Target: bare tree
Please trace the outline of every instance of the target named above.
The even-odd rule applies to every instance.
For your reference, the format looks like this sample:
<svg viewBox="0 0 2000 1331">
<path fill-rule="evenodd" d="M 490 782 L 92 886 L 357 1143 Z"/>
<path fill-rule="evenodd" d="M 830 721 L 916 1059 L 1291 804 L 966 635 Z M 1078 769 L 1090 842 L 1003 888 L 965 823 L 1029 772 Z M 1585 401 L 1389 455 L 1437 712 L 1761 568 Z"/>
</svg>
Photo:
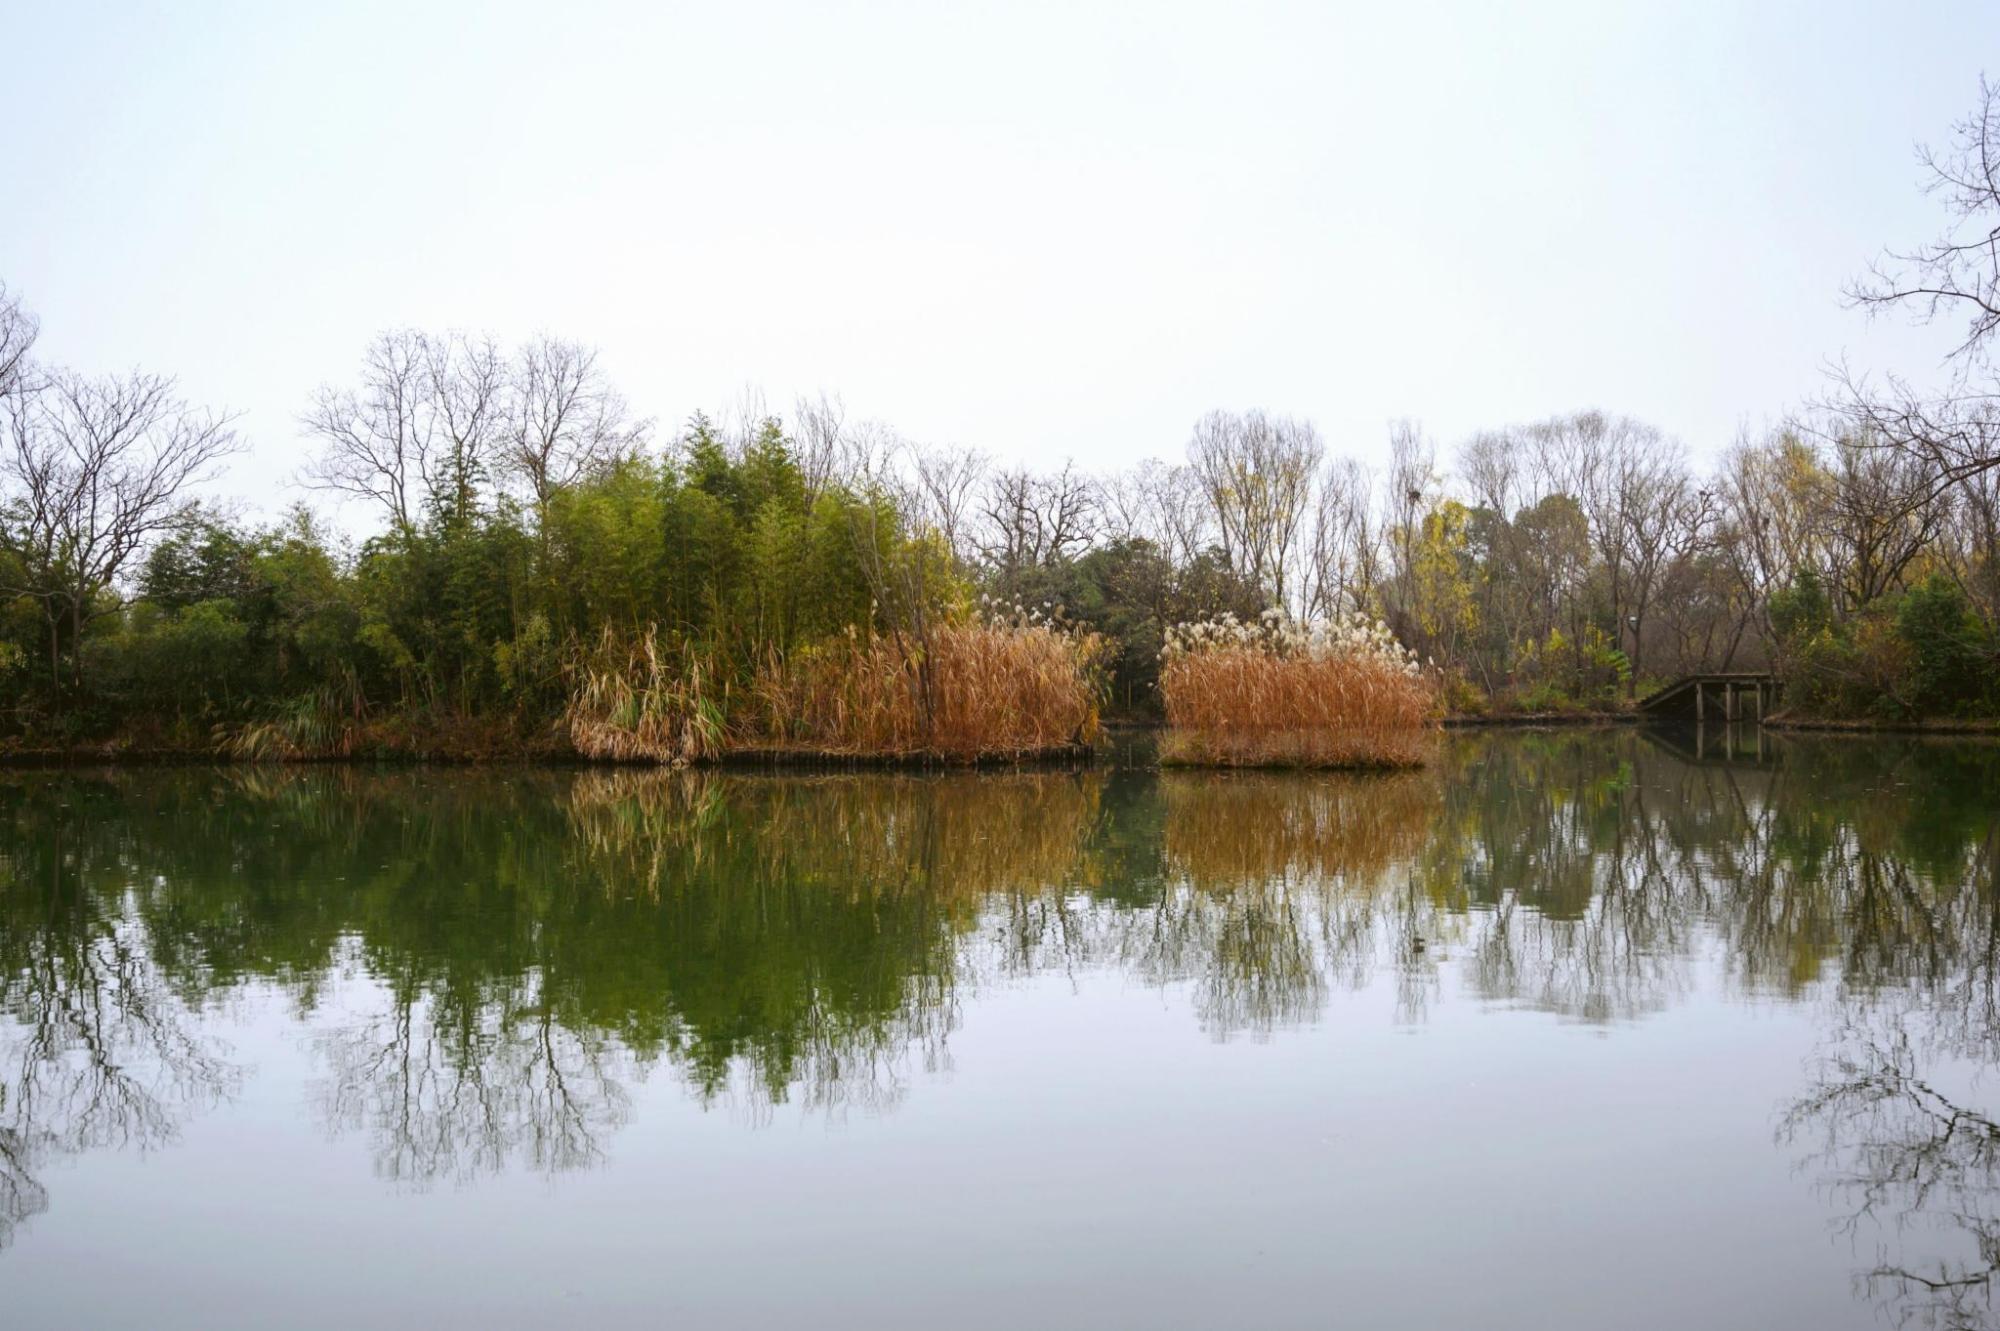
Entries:
<svg viewBox="0 0 2000 1331">
<path fill-rule="evenodd" d="M 1834 438 L 1822 520 L 1834 589 L 1850 612 L 1866 606 L 1901 584 L 1905 573 L 1938 536 L 1951 509 L 1934 481 L 1932 470 L 1920 455 L 1882 448 L 1867 436 L 1846 432 Z"/>
<path fill-rule="evenodd" d="M 1872 444 L 1915 455 L 1935 469 L 1934 485 L 1945 488 L 2000 466 L 2000 385 L 1991 360 L 1993 337 L 2000 328 L 2000 89 L 1982 77 L 1976 108 L 1953 127 L 1946 147 L 1920 146 L 1925 191 L 1942 202 L 1948 221 L 1936 238 L 1909 250 L 1886 250 L 1846 292 L 1849 302 L 1874 314 L 1900 310 L 1922 324 L 1962 316 L 1966 334 L 1947 356 L 1956 371 L 1952 390 L 1936 395 L 1921 394 L 1893 375 L 1881 391 L 1843 367 L 1836 377 L 1840 401 Z"/>
<path fill-rule="evenodd" d="M 1147 459 L 1130 471 L 1116 473 L 1098 482 L 1099 511 L 1106 535 L 1147 540 L 1172 566 L 1181 567 L 1209 549 L 1215 540 L 1207 504 L 1190 468 Z"/>
<path fill-rule="evenodd" d="M 110 609 L 106 596 L 128 565 L 153 539 L 184 521 L 192 508 L 184 493 L 238 446 L 229 418 L 189 406 L 177 397 L 172 379 L 142 374 L 97 378 L 57 370 L 32 393 L 9 394 L 0 404 L 0 550 L 13 558 L 0 562 L 1 593 L 38 602 L 46 623 L 52 684 L 62 687 L 61 650 L 67 633 L 71 686 L 82 685 L 81 641 L 87 625 Z"/>
<path fill-rule="evenodd" d="M 1330 616 L 1365 610 L 1373 602 L 1377 572 L 1377 539 L 1372 519 L 1370 484 L 1366 471 L 1353 459 L 1332 460 L 1319 481 L 1309 537 L 1301 607 L 1307 616 Z"/>
<path fill-rule="evenodd" d="M 922 517 L 936 529 L 960 564 L 969 563 L 973 552 L 969 528 L 974 495 L 989 466 L 986 457 L 968 448 L 917 448 L 911 449 L 911 464 L 914 470 L 915 494 Z"/>
<path fill-rule="evenodd" d="M 1546 492 L 1566 493 L 1583 502 L 1587 494 L 1604 489 L 1600 477 L 1613 444 L 1610 438 L 1616 428 L 1613 418 L 1600 411 L 1589 410 L 1543 420 L 1519 432 L 1529 460 L 1529 471 Z"/>
<path fill-rule="evenodd" d="M 1652 427 L 1626 417 L 1590 410 L 1552 419 L 1529 429 L 1542 475 L 1551 488 L 1577 496 L 1589 521 L 1590 537 L 1605 575 L 1608 606 L 1618 643 L 1624 642 L 1631 610 L 1635 525 L 1641 520 L 1641 509 L 1662 491 L 1666 475 L 1679 467 L 1678 449 Z"/>
<path fill-rule="evenodd" d="M 413 329 L 380 334 L 365 353 L 359 390 L 322 386 L 300 423 L 322 443 L 321 454 L 303 475 L 308 484 L 377 504 L 399 536 L 414 535 L 426 518 L 469 515 L 476 503 L 489 455 L 504 435 L 507 377 L 503 358 L 490 340 L 460 334 L 430 335 Z"/>
<path fill-rule="evenodd" d="M 746 382 L 731 401 L 725 402 L 715 415 L 716 425 L 731 456 L 740 457 L 759 436 L 767 423 L 774 419 L 764 390 L 754 383 Z"/>
<path fill-rule="evenodd" d="M 506 402 L 505 447 L 507 468 L 527 485 L 539 507 L 546 504 L 553 491 L 571 485 L 644 447 L 653 422 L 634 418 L 624 397 L 613 387 L 599 365 L 596 348 L 542 334 L 525 345 L 514 355 Z"/>
<path fill-rule="evenodd" d="M 7 397 L 25 389 L 29 381 L 30 355 L 39 331 L 39 324 L 33 315 L 22 307 L 18 296 L 11 292 L 4 283 L 0 283 L 0 397 Z"/>
<path fill-rule="evenodd" d="M 1878 384 L 1842 366 L 1836 375 L 1837 391 L 1830 408 L 1847 418 L 1847 428 L 1856 438 L 1913 457 L 1928 471 L 1932 484 L 1930 491 L 1910 496 L 1916 502 L 1927 502 L 1939 493 L 1972 480 L 2000 466 L 2000 390 L 2000 384 L 1982 390 L 1963 385 L 1957 392 L 1940 396 L 1924 395 L 1900 378 L 1887 376 Z"/>
<path fill-rule="evenodd" d="M 424 377 L 428 390 L 428 408 L 434 414 L 438 447 L 423 459 L 422 473 L 434 513 L 463 517 L 473 511 L 490 456 L 502 435 L 508 384 L 505 359 L 490 338 L 451 333 L 439 336 L 422 336 Z"/>
<path fill-rule="evenodd" d="M 1521 508 L 1534 501 L 1523 493 L 1532 460 L 1532 451 L 1517 430 L 1489 430 L 1475 433 L 1458 449 L 1457 472 L 1475 503 L 1490 510 L 1499 518 L 1509 519 Z"/>
<path fill-rule="evenodd" d="M 428 413 L 423 408 L 424 384 L 417 333 L 382 333 L 364 353 L 361 391 L 322 386 L 300 424 L 322 442 L 322 453 L 304 473 L 308 484 L 372 502 L 384 510 L 395 531 L 406 536 L 416 532 L 422 499 L 421 457 L 431 448 Z"/>
<path fill-rule="evenodd" d="M 1301 535 L 1325 446 L 1310 421 L 1268 416 L 1258 410 L 1240 414 L 1216 411 L 1196 422 L 1188 447 L 1189 466 L 1209 500 L 1225 556 L 1234 571 L 1258 585 L 1279 605 L 1289 603 Z"/>
<path fill-rule="evenodd" d="M 1905 309 L 1925 324 L 1948 314 L 1966 318 L 1966 335 L 1951 355 L 1967 368 L 1985 360 L 1995 331 L 2000 329 L 2000 89 L 1982 77 L 1976 109 L 1952 127 L 1950 143 L 1943 148 L 1920 145 L 1917 157 L 1926 177 L 1924 190 L 1942 201 L 1949 220 L 1944 230 L 1933 240 L 1908 250 L 1887 250 L 1875 261 L 1866 276 L 1847 287 L 1849 302 L 1871 311 Z"/>
<path fill-rule="evenodd" d="M 1955 487 L 1950 499 L 1954 517 L 1943 525 L 1939 547 L 1953 573 L 1989 619 L 2000 619 L 2000 468 L 1970 478 Z"/>
<path fill-rule="evenodd" d="M 1778 433 L 1759 441 L 1743 434 L 1723 456 L 1717 482 L 1721 515 L 1717 545 L 1739 589 L 1748 617 L 1754 621 L 1767 647 L 1772 644 L 1767 605 L 1771 591 L 1785 585 L 1802 569 L 1821 570 L 1825 563 L 1820 520 L 1822 477 L 1809 447 L 1793 433 Z"/>
<path fill-rule="evenodd" d="M 981 554 L 1005 580 L 1029 570 L 1052 566 L 1082 551 L 1096 535 L 1099 505 L 1094 483 L 1070 463 L 1053 475 L 1039 475 L 1023 468 L 1001 470 L 991 474 L 978 506 L 983 527 L 978 539 Z"/>
<path fill-rule="evenodd" d="M 1406 644 L 1416 644 L 1420 617 L 1417 605 L 1416 550 L 1425 517 L 1431 508 L 1439 480 L 1436 469 L 1435 446 L 1415 421 L 1406 419 L 1393 423 L 1390 435 L 1391 461 L 1387 482 L 1386 517 L 1394 566 L 1391 591 L 1393 604 L 1386 607 L 1392 624 Z"/>
<path fill-rule="evenodd" d="M 1706 540 L 1715 508 L 1714 491 L 1697 484 L 1686 466 L 1685 457 L 1676 446 L 1651 459 L 1650 464 L 1627 468 L 1625 485 L 1626 507 L 1625 535 L 1628 549 L 1625 559 L 1632 667 L 1628 690 L 1635 693 L 1645 662 L 1647 618 L 1669 570 L 1695 553 Z"/>
<path fill-rule="evenodd" d="M 832 481 L 844 455 L 845 407 L 839 396 L 822 393 L 815 398 L 798 397 L 794 409 L 794 439 L 804 486 L 806 506 L 809 510 Z"/>
</svg>

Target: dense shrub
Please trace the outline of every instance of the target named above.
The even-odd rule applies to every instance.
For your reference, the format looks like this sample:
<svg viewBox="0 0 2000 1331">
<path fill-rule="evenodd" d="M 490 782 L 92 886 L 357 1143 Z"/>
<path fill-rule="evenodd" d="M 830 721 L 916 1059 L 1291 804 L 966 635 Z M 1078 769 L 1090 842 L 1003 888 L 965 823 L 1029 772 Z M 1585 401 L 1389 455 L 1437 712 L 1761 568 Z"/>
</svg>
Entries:
<svg viewBox="0 0 2000 1331">
<path fill-rule="evenodd" d="M 1898 720 L 1972 715 L 1991 708 L 1996 702 L 1992 677 L 1996 659 L 1995 628 L 1979 615 L 1957 582 L 1935 571 L 1901 593 L 1842 617 L 1837 614 L 1818 576 L 1807 569 L 1770 602 L 1774 630 L 1782 646 L 1781 663 L 1789 706 L 1807 715 Z"/>
<path fill-rule="evenodd" d="M 1961 586 L 1945 575 L 1935 572 L 1905 593 L 1896 611 L 1896 631 L 1909 650 L 1907 673 L 1910 706 L 1922 714 L 1950 714 L 1968 711 L 1990 693 L 1995 651 L 1993 628 L 1980 620 Z"/>
</svg>

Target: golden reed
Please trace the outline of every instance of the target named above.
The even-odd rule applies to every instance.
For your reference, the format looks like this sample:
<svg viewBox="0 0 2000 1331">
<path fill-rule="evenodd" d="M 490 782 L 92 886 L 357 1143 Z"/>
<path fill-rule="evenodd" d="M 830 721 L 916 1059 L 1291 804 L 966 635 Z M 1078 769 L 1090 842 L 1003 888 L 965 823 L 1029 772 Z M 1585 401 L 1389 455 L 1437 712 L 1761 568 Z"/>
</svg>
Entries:
<svg viewBox="0 0 2000 1331">
<path fill-rule="evenodd" d="M 1405 768 L 1424 764 L 1433 745 L 1437 702 L 1435 679 L 1378 624 L 1357 617 L 1306 625 L 1272 614 L 1248 624 L 1229 617 L 1209 623 L 1180 626 L 1168 632 L 1160 684 L 1169 728 L 1162 744 L 1162 762 L 1184 765 L 1347 768 Z"/>
<path fill-rule="evenodd" d="M 910 635 L 857 634 L 767 662 L 757 681 L 772 750 L 841 757 L 921 759 L 958 762 L 1050 755 L 1086 747 L 1096 738 L 1099 726 L 1097 669 L 1101 640 L 1036 618 L 980 619 L 934 626 L 920 639 Z"/>
</svg>

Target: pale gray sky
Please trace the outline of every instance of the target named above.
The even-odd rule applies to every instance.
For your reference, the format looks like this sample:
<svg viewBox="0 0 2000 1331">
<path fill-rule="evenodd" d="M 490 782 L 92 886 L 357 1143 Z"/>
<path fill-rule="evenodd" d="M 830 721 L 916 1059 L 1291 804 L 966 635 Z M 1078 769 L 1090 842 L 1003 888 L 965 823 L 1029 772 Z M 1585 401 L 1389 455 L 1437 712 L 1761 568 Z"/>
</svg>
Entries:
<svg viewBox="0 0 2000 1331">
<path fill-rule="evenodd" d="M 318 382 L 349 377 L 369 336 L 389 325 L 480 328 L 510 339 L 541 328 L 597 343 L 628 397 L 667 424 L 760 386 L 774 407 L 822 387 L 916 439 L 973 446 L 1001 457 L 1102 467 L 1178 452 L 1200 412 L 1254 406 L 1312 416 L 1336 450 L 1379 460 L 1389 419 L 1414 415 L 1448 444 L 1471 430 L 1595 404 L 1652 420 L 1703 454 L 1818 391 L 1831 356 L 1929 374 L 1946 338 L 1866 323 L 1837 292 L 1879 247 L 1936 230 L 1911 152 L 1972 107 L 1983 62 L 2000 63 L 2000 8 L 1990 3 L 1142 4 L 61 4 L 0 0 L 0 274 L 42 315 L 46 356 L 96 370 L 139 365 L 178 374 L 190 396 L 240 411 L 252 448 L 227 487 L 266 508 L 301 457 L 295 417 Z"/>
</svg>

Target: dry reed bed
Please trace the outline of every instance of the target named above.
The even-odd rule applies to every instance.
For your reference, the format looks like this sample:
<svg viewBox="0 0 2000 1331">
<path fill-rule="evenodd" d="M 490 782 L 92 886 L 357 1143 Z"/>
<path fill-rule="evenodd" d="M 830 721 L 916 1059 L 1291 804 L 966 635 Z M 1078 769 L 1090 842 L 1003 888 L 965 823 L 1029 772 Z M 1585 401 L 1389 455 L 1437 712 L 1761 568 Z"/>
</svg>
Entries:
<svg viewBox="0 0 2000 1331">
<path fill-rule="evenodd" d="M 1435 740 L 1437 701 L 1434 679 L 1378 624 L 1355 618 L 1305 625 L 1272 614 L 1253 624 L 1228 618 L 1169 630 L 1160 684 L 1169 728 L 1160 749 L 1163 763 L 1186 765 L 1395 769 L 1426 763 Z"/>
<path fill-rule="evenodd" d="M 631 640 L 621 639 L 607 626 L 594 649 L 582 655 L 569 669 L 571 694 L 563 716 L 564 727 L 578 753 L 593 759 L 626 762 L 688 763 L 717 756 L 724 745 L 726 692 L 717 690 L 700 654 L 683 644 L 663 643 L 656 627 Z"/>
<path fill-rule="evenodd" d="M 907 635 L 854 635 L 767 662 L 756 683 L 766 726 L 763 749 L 835 757 L 872 757 L 966 763 L 998 758 L 1023 758 L 1084 750 L 1097 737 L 1100 640 L 1030 616 L 947 623 L 930 629 L 921 639 Z"/>
</svg>

